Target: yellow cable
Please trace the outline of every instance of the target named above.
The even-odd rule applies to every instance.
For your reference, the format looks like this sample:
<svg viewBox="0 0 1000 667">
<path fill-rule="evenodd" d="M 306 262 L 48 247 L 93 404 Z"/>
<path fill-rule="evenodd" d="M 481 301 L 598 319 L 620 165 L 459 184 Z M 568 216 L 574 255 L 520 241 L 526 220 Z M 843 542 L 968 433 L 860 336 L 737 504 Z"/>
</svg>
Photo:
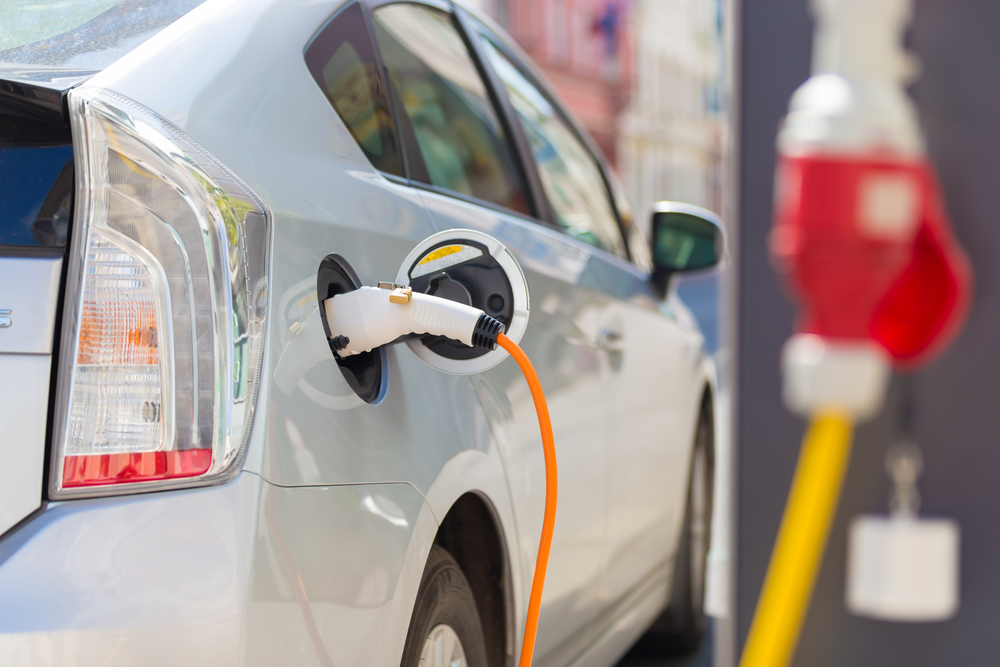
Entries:
<svg viewBox="0 0 1000 667">
<path fill-rule="evenodd" d="M 760 596 L 739 667 L 786 667 L 791 661 L 812 593 L 838 503 L 850 454 L 853 424 L 849 415 L 828 410 L 814 415 L 803 442 L 794 478 Z"/>
</svg>

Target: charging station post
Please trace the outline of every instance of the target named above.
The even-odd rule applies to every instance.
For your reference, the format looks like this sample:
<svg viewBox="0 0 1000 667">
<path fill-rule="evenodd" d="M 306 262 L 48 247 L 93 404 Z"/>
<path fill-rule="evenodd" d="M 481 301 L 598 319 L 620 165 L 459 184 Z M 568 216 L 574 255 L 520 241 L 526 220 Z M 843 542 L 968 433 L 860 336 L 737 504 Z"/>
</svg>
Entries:
<svg viewBox="0 0 1000 667">
<path fill-rule="evenodd" d="M 989 270 L 981 270 L 968 324 L 951 348 L 928 368 L 892 382 L 885 411 L 873 423 L 859 430 L 840 508 L 792 665 L 882 665 L 995 664 L 1000 662 L 1000 646 L 991 640 L 1000 592 L 997 559 L 1000 541 L 992 519 L 1000 493 L 990 473 L 1000 462 L 1000 451 L 994 447 L 993 396 L 1000 395 L 1000 362 L 992 347 L 1000 335 L 1000 293 Z M 716 663 L 730 666 L 745 641 L 792 475 L 802 423 L 786 412 L 781 400 L 780 363 L 782 344 L 795 323 L 766 256 L 765 243 L 773 213 L 774 133 L 793 91 L 808 77 L 813 27 L 807 3 L 799 0 L 758 0 L 741 4 L 739 29 L 739 261 L 733 280 L 738 289 L 737 380 L 739 395 L 735 426 L 737 439 L 735 615 L 731 650 Z M 922 63 L 922 78 L 911 90 L 919 108 L 928 151 L 937 166 L 948 207 L 955 216 L 955 234 L 962 239 L 975 267 L 990 267 L 1000 253 L 1000 228 L 992 219 L 995 184 L 1000 174 L 992 147 L 1000 144 L 1000 131 L 989 112 L 1000 93 L 993 71 L 1000 60 L 1000 49 L 988 26 L 1000 25 L 1000 7 L 963 0 L 943 2 L 917 0 L 909 44 Z M 911 622 L 878 620 L 852 612 L 847 603 L 848 526 L 857 516 L 883 512 L 903 477 L 887 474 L 886 449 L 905 439 L 917 441 L 924 455 L 920 479 L 921 513 L 956 518 L 962 529 L 961 606 L 951 620 Z"/>
</svg>

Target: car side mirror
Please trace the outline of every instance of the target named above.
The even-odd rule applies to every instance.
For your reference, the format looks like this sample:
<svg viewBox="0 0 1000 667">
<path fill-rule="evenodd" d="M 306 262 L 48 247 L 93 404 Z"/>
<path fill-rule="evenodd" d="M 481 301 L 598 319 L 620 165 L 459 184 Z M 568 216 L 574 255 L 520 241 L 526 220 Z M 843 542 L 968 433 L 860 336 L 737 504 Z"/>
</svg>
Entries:
<svg viewBox="0 0 1000 667">
<path fill-rule="evenodd" d="M 719 218 L 709 211 L 696 206 L 671 202 L 660 202 L 654 206 L 651 223 L 651 248 L 653 264 L 652 280 L 662 297 L 666 295 L 670 277 L 675 274 L 704 270 L 718 265 L 724 257 L 725 249 L 724 233 Z"/>
</svg>

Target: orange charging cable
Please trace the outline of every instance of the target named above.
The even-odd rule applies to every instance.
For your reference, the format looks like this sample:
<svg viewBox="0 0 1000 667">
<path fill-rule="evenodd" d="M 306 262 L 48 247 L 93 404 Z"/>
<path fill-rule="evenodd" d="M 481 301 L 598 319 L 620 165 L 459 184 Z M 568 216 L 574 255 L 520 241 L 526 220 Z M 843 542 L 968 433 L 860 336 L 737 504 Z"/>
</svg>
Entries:
<svg viewBox="0 0 1000 667">
<path fill-rule="evenodd" d="M 533 656 L 542 594 L 555 523 L 557 499 L 557 472 L 556 455 L 551 423 L 543 391 L 537 375 L 530 361 L 518 345 L 501 333 L 497 337 L 497 344 L 509 353 L 519 366 L 528 384 L 534 403 L 538 418 L 542 441 L 546 476 L 546 492 L 543 521 L 530 595 L 519 667 L 530 667 Z"/>
</svg>

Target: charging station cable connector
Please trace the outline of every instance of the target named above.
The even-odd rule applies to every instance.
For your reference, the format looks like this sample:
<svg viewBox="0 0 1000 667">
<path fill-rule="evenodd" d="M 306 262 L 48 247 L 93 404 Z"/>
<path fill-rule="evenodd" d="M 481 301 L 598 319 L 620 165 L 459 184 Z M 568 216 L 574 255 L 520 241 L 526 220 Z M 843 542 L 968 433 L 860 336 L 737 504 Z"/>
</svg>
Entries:
<svg viewBox="0 0 1000 667">
<path fill-rule="evenodd" d="M 404 339 L 411 335 L 431 335 L 444 336 L 469 346 L 490 350 L 496 349 L 497 336 L 505 330 L 503 323 L 476 308 L 438 297 L 411 291 L 410 287 L 388 283 L 379 283 L 379 287 L 362 286 L 358 289 L 338 295 L 324 301 L 323 305 L 332 336 L 331 342 L 337 354 L 342 358 L 370 351 L 378 347 Z"/>
</svg>

